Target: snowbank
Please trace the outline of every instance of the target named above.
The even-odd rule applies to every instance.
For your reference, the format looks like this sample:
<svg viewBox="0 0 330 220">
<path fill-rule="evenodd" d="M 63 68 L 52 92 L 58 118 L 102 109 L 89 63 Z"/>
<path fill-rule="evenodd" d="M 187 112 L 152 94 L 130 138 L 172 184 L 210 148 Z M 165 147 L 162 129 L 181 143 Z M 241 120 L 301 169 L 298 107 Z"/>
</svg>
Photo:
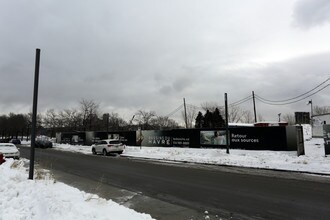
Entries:
<svg viewBox="0 0 330 220">
<path fill-rule="evenodd" d="M 39 220 L 46 219 L 64 219 L 79 220 L 102 219 L 106 220 L 115 219 L 122 220 L 120 219 L 134 220 L 139 219 L 143 220 L 152 219 L 150 215 L 138 213 L 133 210 L 120 205 L 110 200 L 102 199 L 95 195 L 82 192 L 77 189 L 56 181 L 48 174 L 40 174 L 40 171 L 34 175 L 36 180 L 28 180 L 28 173 L 24 166 L 25 160 L 14 161 L 13 159 L 8 159 L 5 163 L 0 166 L 0 174 L 1 178 L 0 191 L 0 219 L 35 219 Z"/>
</svg>

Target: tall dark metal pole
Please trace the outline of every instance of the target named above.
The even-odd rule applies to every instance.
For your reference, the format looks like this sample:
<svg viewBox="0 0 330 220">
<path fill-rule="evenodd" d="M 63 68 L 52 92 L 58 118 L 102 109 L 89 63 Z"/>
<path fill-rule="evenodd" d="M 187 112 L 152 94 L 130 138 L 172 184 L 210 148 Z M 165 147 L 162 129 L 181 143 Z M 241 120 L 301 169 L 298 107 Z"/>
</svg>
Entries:
<svg viewBox="0 0 330 220">
<path fill-rule="evenodd" d="M 254 91 L 252 91 L 253 101 L 254 111 L 255 123 L 257 123 L 257 115 L 256 110 L 255 97 Z"/>
<path fill-rule="evenodd" d="M 226 153 L 229 154 L 229 145 L 230 143 L 229 144 L 230 139 L 229 137 L 229 133 L 228 122 L 229 124 L 228 115 L 228 106 L 227 93 L 225 93 L 225 108 L 226 126 L 225 124 L 226 128 Z"/>
<path fill-rule="evenodd" d="M 188 128 L 187 115 L 186 109 L 186 105 L 185 98 L 183 98 L 184 106 L 184 110 L 185 118 L 186 130 Z"/>
<path fill-rule="evenodd" d="M 310 122 L 312 129 L 313 127 L 313 104 L 312 100 L 311 100 L 307 103 L 311 105 L 311 112 L 310 115 L 311 113 L 310 118 Z"/>
<path fill-rule="evenodd" d="M 311 119 L 313 116 L 313 104 L 312 100 L 310 100 L 311 108 Z"/>
<path fill-rule="evenodd" d="M 38 92 L 39 73 L 40 59 L 40 49 L 36 49 L 35 71 L 34 86 L 33 104 L 32 121 L 31 141 L 30 160 L 29 179 L 33 180 L 34 167 L 35 151 L 35 147 L 36 127 L 37 110 Z"/>
</svg>

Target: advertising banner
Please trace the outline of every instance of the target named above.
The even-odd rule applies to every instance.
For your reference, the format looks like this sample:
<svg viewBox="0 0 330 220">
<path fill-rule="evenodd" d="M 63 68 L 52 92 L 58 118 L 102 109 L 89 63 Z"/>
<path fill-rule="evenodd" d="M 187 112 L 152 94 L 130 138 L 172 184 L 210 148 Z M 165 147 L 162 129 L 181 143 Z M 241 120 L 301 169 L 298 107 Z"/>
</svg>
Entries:
<svg viewBox="0 0 330 220">
<path fill-rule="evenodd" d="M 133 146 L 137 145 L 136 144 L 136 132 L 134 131 L 116 131 L 112 132 L 100 131 L 98 132 L 86 132 L 87 136 L 87 142 L 86 144 L 90 145 L 95 143 L 101 140 L 108 139 L 116 139 L 120 140 L 123 144 Z"/>
<path fill-rule="evenodd" d="M 188 137 L 174 137 L 173 136 L 172 141 L 173 146 L 182 147 L 189 147 L 190 143 L 190 138 Z"/>
<path fill-rule="evenodd" d="M 286 127 L 282 126 L 276 127 L 260 127 L 230 128 L 230 148 L 235 149 L 260 150 L 288 150 L 287 148 Z"/>
<path fill-rule="evenodd" d="M 329 155 L 330 153 L 330 124 L 327 124 L 323 125 L 323 135 L 324 139 L 325 155 Z"/>
<path fill-rule="evenodd" d="M 137 139 L 137 144 L 141 143 L 141 146 L 146 146 L 165 147 L 170 147 L 172 146 L 171 137 L 171 131 L 153 130 L 144 130 L 140 131 L 137 131 L 136 134 L 137 136 L 136 141 Z"/>
<path fill-rule="evenodd" d="M 200 142 L 199 138 L 200 134 L 200 130 L 196 129 L 173 129 L 172 131 L 171 129 L 172 145 L 174 147 L 185 147 L 196 148 L 200 148 Z"/>
<path fill-rule="evenodd" d="M 130 146 L 135 146 L 136 144 L 136 132 L 134 131 L 119 131 L 115 132 L 108 132 L 107 137 L 108 135 L 108 139 L 118 139 L 124 144 Z"/>
<path fill-rule="evenodd" d="M 86 134 L 83 132 L 62 132 L 60 135 L 61 139 L 60 143 L 67 143 L 75 145 L 76 144 L 84 144 L 86 139 Z"/>
<path fill-rule="evenodd" d="M 200 144 L 203 145 L 212 145 L 217 146 L 221 145 L 222 146 L 226 146 L 226 131 L 224 130 L 209 130 L 207 131 L 200 131 Z"/>
</svg>

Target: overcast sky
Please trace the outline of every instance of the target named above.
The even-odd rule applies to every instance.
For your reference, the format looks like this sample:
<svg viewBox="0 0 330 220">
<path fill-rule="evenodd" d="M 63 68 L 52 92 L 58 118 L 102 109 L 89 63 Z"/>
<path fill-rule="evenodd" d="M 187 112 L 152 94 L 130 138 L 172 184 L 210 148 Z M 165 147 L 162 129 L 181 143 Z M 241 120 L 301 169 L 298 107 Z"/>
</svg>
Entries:
<svg viewBox="0 0 330 220">
<path fill-rule="evenodd" d="M 229 103 L 234 102 L 251 95 L 252 91 L 263 98 L 271 100 L 280 100 L 292 98 L 308 91 L 330 77 L 330 0 L 281 0 L 277 1 L 249 0 L 120 0 L 116 1 L 108 0 L 58 0 L 54 1 L 20 0 L 0 0 L 0 114 L 30 112 L 32 108 L 35 50 L 41 48 L 38 112 L 44 112 L 48 109 L 62 110 L 68 108 L 77 108 L 81 99 L 95 100 L 99 104 L 102 112 L 115 112 L 128 120 L 139 110 L 155 111 L 159 115 L 167 115 L 182 104 L 184 96 L 187 103 L 198 106 L 206 102 L 215 102 L 224 105 L 224 93 L 228 93 Z M 281 106 L 271 106 L 256 100 L 257 110 L 266 120 L 277 120 L 277 113 L 292 113 L 296 111 L 309 111 L 310 107 L 305 103 L 312 98 L 313 104 L 321 106 L 330 105 L 330 86 L 310 98 L 294 104 Z M 252 100 L 241 105 L 241 108 L 252 111 Z"/>
</svg>

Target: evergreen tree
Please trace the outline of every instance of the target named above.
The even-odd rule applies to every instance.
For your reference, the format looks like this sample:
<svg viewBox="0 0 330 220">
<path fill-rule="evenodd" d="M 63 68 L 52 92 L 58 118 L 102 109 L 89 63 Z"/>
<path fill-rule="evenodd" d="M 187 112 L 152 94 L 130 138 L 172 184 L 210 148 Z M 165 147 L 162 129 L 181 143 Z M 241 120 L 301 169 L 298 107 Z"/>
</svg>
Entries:
<svg viewBox="0 0 330 220">
<path fill-rule="evenodd" d="M 204 120 L 204 118 L 203 114 L 199 111 L 197 116 L 195 120 L 195 128 L 202 128 Z"/>
<path fill-rule="evenodd" d="M 195 128 L 221 128 L 225 126 L 225 121 L 221 115 L 219 109 L 217 108 L 213 111 L 215 112 L 210 112 L 208 109 L 203 117 L 203 114 L 200 112 L 198 112 L 198 114 L 195 120 Z"/>
<path fill-rule="evenodd" d="M 217 108 L 216 108 L 212 115 L 212 122 L 213 128 L 220 128 L 225 126 L 225 122 L 220 113 L 219 109 Z"/>
<path fill-rule="evenodd" d="M 208 109 L 204 116 L 204 121 L 202 125 L 203 128 L 212 128 L 212 114 Z"/>
</svg>

